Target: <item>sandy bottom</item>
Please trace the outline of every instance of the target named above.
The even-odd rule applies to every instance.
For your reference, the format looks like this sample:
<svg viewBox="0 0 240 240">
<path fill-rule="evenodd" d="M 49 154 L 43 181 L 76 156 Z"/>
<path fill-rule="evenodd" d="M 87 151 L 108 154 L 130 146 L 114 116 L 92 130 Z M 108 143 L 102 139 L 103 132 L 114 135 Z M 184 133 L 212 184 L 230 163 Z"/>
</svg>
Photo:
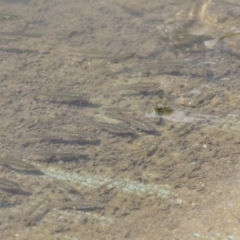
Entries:
<svg viewBox="0 0 240 240">
<path fill-rule="evenodd" d="M 201 1 L 195 5 L 190 1 L 139 1 L 41 0 L 6 0 L 1 3 L 0 12 L 14 14 L 20 17 L 12 20 L 0 20 L 0 54 L 0 117 L 1 177 L 20 184 L 18 189 L 4 189 L 0 183 L 0 239 L 38 240 L 47 239 L 63 240 L 122 239 L 147 239 L 224 239 L 235 240 L 240 239 L 240 166 L 239 157 L 240 131 L 239 118 L 240 100 L 238 36 L 226 36 L 220 41 L 215 40 L 239 25 L 240 6 L 233 2 Z M 152 127 L 152 131 L 140 131 L 133 123 L 110 117 L 107 108 L 124 108 L 126 115 L 142 120 Z M 10 159 L 21 159 L 37 167 L 40 172 L 16 170 L 16 166 L 4 165 L 1 159 L 6 156 Z M 93 124 L 93 120 L 120 124 L 131 129 L 131 133 L 117 134 Z M 145 91 L 136 91 L 140 84 L 129 90 L 125 85 L 139 82 L 152 83 L 154 87 Z M 89 203 L 89 209 L 77 210 L 77 206 L 65 208 L 61 205 L 72 201 Z M 157 106 L 167 106 L 174 111 L 170 114 L 158 116 L 152 109 Z M 13 40 L 2 37 L 2 33 L 18 33 Z M 71 92 L 84 93 L 82 100 L 76 101 Z M 59 155 L 48 156 L 48 150 L 62 151 Z M 73 131 L 81 135 L 81 141 L 73 140 Z M 192 43 L 186 34 L 189 30 L 196 38 Z M 68 96 L 60 97 L 56 94 L 66 91 Z M 37 154 L 36 150 L 45 150 L 45 154 Z M 53 140 L 50 136 L 55 134 L 60 138 Z M 206 36 L 205 40 L 199 39 L 196 35 Z M 155 67 L 157 63 L 161 63 L 160 67 Z"/>
</svg>

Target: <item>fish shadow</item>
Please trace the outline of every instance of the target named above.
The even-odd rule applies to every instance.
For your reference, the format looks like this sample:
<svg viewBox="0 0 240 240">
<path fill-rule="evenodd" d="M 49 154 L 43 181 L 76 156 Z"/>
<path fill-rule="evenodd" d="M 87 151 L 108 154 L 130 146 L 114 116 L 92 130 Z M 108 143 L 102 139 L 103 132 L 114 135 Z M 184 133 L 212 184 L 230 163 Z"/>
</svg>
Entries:
<svg viewBox="0 0 240 240">
<path fill-rule="evenodd" d="M 33 194 L 31 192 L 20 189 L 9 189 L 5 188 L 7 189 L 3 188 L 5 189 L 2 188 L 3 191 L 13 194 L 18 195 L 30 196 Z"/>
<path fill-rule="evenodd" d="M 44 161 L 48 163 L 52 163 L 61 161 L 66 162 L 73 162 L 84 161 L 84 162 L 89 160 L 89 156 L 87 155 L 76 155 L 76 156 L 60 157 L 53 156 L 46 159 Z"/>
<path fill-rule="evenodd" d="M 42 172 L 40 171 L 42 170 L 36 170 L 38 169 L 34 170 L 24 170 L 16 169 L 7 165 L 4 165 L 5 168 L 6 166 L 6 168 L 14 171 L 20 174 L 26 175 L 30 175 L 41 176 L 46 175 Z"/>
<path fill-rule="evenodd" d="M 52 100 L 53 103 L 58 103 L 62 104 L 75 106 L 80 107 L 96 108 L 102 107 L 101 106 L 100 104 L 92 103 L 86 100 L 62 100 L 58 101 L 56 100 Z"/>
<path fill-rule="evenodd" d="M 101 142 L 101 140 L 87 140 L 81 139 L 71 140 L 55 139 L 57 140 L 42 139 L 42 141 L 46 141 L 54 143 L 64 144 L 69 145 L 90 145 L 99 146 Z"/>
</svg>

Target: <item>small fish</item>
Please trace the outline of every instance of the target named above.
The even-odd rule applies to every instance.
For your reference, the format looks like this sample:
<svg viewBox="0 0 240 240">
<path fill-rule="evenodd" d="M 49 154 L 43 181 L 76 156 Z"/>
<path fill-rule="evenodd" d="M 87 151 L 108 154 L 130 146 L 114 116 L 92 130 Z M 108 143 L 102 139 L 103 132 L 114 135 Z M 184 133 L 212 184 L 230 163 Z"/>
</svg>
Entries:
<svg viewBox="0 0 240 240">
<path fill-rule="evenodd" d="M 87 50 L 83 51 L 85 50 L 80 51 L 75 49 L 71 49 L 70 52 L 71 55 L 76 56 L 80 56 L 78 57 L 85 56 L 92 59 L 104 59 L 108 58 L 108 57 L 107 53 L 99 51 L 95 49 L 89 50 Z"/>
<path fill-rule="evenodd" d="M 46 150 L 48 149 L 44 150 L 43 149 L 41 150 L 36 149 L 34 150 L 26 150 L 26 153 L 31 154 L 42 156 L 49 157 L 70 157 L 78 155 L 78 153 L 71 151 L 62 151 L 58 149 L 54 150 Z"/>
<path fill-rule="evenodd" d="M 86 101 L 86 99 L 87 95 L 84 93 L 75 92 L 61 91 L 51 91 L 49 92 L 41 92 L 37 93 L 37 95 L 46 96 L 54 98 L 61 98 L 67 100 L 74 101 L 78 100 L 76 101 Z"/>
<path fill-rule="evenodd" d="M 226 33 L 222 36 L 217 39 L 219 40 L 223 40 L 227 38 L 230 38 L 240 35 L 240 31 L 236 31 L 238 32 L 228 32 Z"/>
<path fill-rule="evenodd" d="M 6 165 L 12 168 L 17 170 L 28 171 L 39 171 L 35 166 L 30 163 L 23 161 L 19 159 L 12 159 L 10 158 L 0 157 L 0 164 Z"/>
<path fill-rule="evenodd" d="M 19 16 L 11 14 L 0 13 L 0 20 L 13 20 L 19 18 Z"/>
<path fill-rule="evenodd" d="M 141 70 L 145 71 L 149 71 L 160 70 L 158 69 L 164 70 L 166 68 L 174 68 L 179 67 L 179 68 L 187 65 L 188 63 L 189 65 L 189 62 L 184 60 L 172 60 L 174 61 L 169 60 L 168 61 L 164 61 L 156 63 L 148 64 L 145 65 Z"/>
<path fill-rule="evenodd" d="M 135 66 L 128 70 L 131 73 L 142 73 L 142 75 L 146 75 L 147 76 L 157 74 L 159 74 L 167 70 L 173 71 L 178 70 L 185 66 L 189 64 L 189 61 L 183 60 L 165 60 L 167 61 L 163 61 L 156 63 L 145 64 L 144 66 Z"/>
<path fill-rule="evenodd" d="M 78 122 L 81 124 L 89 125 L 97 127 L 105 130 L 111 133 L 118 133 L 122 134 L 127 133 L 133 133 L 132 129 L 126 126 L 118 124 L 109 123 L 107 122 L 90 121 L 88 122 Z"/>
<path fill-rule="evenodd" d="M 36 122 L 44 124 L 54 123 L 61 122 L 66 118 L 64 117 L 45 117 L 44 119 L 44 117 L 40 119 L 38 117 L 35 119 L 33 118 L 25 119 L 25 121 L 30 122 L 36 121 Z"/>
<path fill-rule="evenodd" d="M 44 204 L 45 201 L 46 203 L 46 199 L 44 199 L 39 201 L 31 207 L 27 212 L 27 216 L 31 216 L 38 208 Z"/>
<path fill-rule="evenodd" d="M 62 139 L 61 135 L 60 135 L 57 133 L 45 132 L 47 133 L 42 133 L 30 134 L 27 136 L 34 138 L 38 138 L 50 140 L 57 140 L 61 138 Z"/>
<path fill-rule="evenodd" d="M 136 56 L 136 52 L 129 52 L 131 53 L 124 54 L 110 58 L 104 61 L 97 66 L 97 67 L 101 67 L 108 64 L 115 64 L 123 62 L 128 60 Z"/>
<path fill-rule="evenodd" d="M 14 34 L 8 33 L 8 34 L 6 33 L 0 33 L 0 41 L 13 41 L 20 40 L 23 38 L 21 37 L 23 36 Z"/>
<path fill-rule="evenodd" d="M 189 45 L 203 43 L 205 41 L 213 40 L 214 38 L 210 36 L 204 35 L 197 35 L 189 33 L 186 31 L 175 31 L 177 32 L 173 32 L 169 33 L 167 37 L 168 39 L 177 41 L 179 44 L 184 45 Z"/>
<path fill-rule="evenodd" d="M 38 34 L 22 34 L 17 32 L 7 33 L 2 33 L 4 32 L 0 33 L 0 40 L 11 41 L 20 40 L 24 38 L 38 38 L 42 36 Z"/>
<path fill-rule="evenodd" d="M 230 2 L 226 0 L 220 0 L 218 1 L 222 4 L 224 4 L 234 7 L 239 7 L 240 5 L 240 4 L 232 2 Z"/>
<path fill-rule="evenodd" d="M 142 157 L 142 155 L 146 157 L 148 157 L 152 155 L 157 151 L 158 145 L 159 143 L 155 141 L 151 141 L 153 142 L 150 142 L 138 149 L 131 150 L 130 153 L 136 155 L 141 155 Z M 129 153 L 130 152 L 127 152 L 125 153 Z"/>
<path fill-rule="evenodd" d="M 129 7 L 122 4 L 120 4 L 116 2 L 114 3 L 121 8 L 126 12 L 131 15 L 137 17 L 142 17 L 143 15 L 141 12 L 135 9 Z"/>
<path fill-rule="evenodd" d="M 201 103 L 204 98 L 204 94 L 208 91 L 212 89 L 210 87 L 206 85 L 206 87 L 205 85 L 201 92 L 192 98 L 188 103 L 189 106 L 194 107 L 195 107 Z"/>
<path fill-rule="evenodd" d="M 83 133 L 74 132 L 68 131 L 64 132 L 50 132 L 42 133 L 30 134 L 29 136 L 31 137 L 44 139 L 51 140 L 59 140 L 61 139 L 67 141 L 83 141 L 85 142 L 90 141 L 84 138 Z"/>
<path fill-rule="evenodd" d="M 94 191 L 94 192 L 98 192 L 103 189 L 107 189 L 107 186 L 112 184 L 113 182 L 113 180 L 108 180 L 110 181 L 107 181 L 101 185 L 95 188 Z M 111 186 L 110 190 L 111 189 L 116 187 L 115 186 Z"/>
<path fill-rule="evenodd" d="M 55 201 L 57 202 L 52 202 L 46 205 L 46 208 L 49 209 L 54 208 L 67 209 L 84 210 L 93 210 L 101 208 L 104 208 L 102 207 L 97 205 L 89 202 L 81 201 L 73 201 L 63 202 L 59 202 Z"/>
<path fill-rule="evenodd" d="M 56 179 L 54 179 L 54 182 L 58 183 L 57 184 L 71 193 L 75 193 L 75 194 L 77 193 L 81 195 L 82 195 L 80 192 L 71 185 L 65 181 L 60 180 Z"/>
<path fill-rule="evenodd" d="M 0 178 L 0 189 L 5 190 L 19 190 L 19 184 L 16 182 L 11 181 L 4 178 Z"/>
<path fill-rule="evenodd" d="M 113 113 L 108 113 L 109 116 L 119 120 L 121 120 L 129 123 L 130 125 L 138 130 L 146 131 L 148 132 L 152 132 L 156 130 L 148 123 L 142 120 L 136 118 L 132 116 L 128 115 L 122 113 L 120 114 L 116 112 L 111 112 Z"/>
<path fill-rule="evenodd" d="M 124 112 L 133 112 L 137 110 L 127 108 L 113 107 L 108 107 L 103 109 L 106 111 L 112 112 L 116 112 L 119 113 Z"/>
<path fill-rule="evenodd" d="M 39 52 L 38 50 L 30 49 L 13 48 L 0 48 L 0 51 L 9 53 L 18 54 L 26 54 L 24 53 L 29 54 L 38 54 Z"/>
<path fill-rule="evenodd" d="M 139 92 L 154 91 L 156 91 L 157 84 L 155 83 L 135 83 L 131 84 L 121 85 L 117 86 L 115 90 L 119 91 L 120 90 L 131 90 Z"/>
</svg>

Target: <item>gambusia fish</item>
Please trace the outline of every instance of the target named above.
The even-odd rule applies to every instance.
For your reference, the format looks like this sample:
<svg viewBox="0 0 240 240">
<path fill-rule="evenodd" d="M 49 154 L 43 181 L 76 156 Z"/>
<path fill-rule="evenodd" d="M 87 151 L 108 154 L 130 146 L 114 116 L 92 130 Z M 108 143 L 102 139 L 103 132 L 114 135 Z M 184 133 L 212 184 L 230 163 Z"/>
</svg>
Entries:
<svg viewBox="0 0 240 240">
<path fill-rule="evenodd" d="M 229 38 L 240 35 L 240 31 L 236 31 L 238 32 L 228 32 L 226 33 L 222 36 L 217 39 L 219 40 L 223 40 L 227 38 Z"/>
<path fill-rule="evenodd" d="M 137 52 L 129 52 L 131 53 L 124 54 L 110 58 L 104 61 L 97 66 L 97 67 L 101 67 L 108 64 L 114 64 L 123 62 L 128 60 L 134 57 L 135 57 L 136 53 Z"/>
<path fill-rule="evenodd" d="M 22 34 L 17 32 L 7 33 L 2 33 L 4 32 L 0 33 L 0 40 L 11 41 L 20 40 L 24 38 L 30 37 L 33 38 L 38 38 L 42 36 L 38 34 Z"/>
<path fill-rule="evenodd" d="M 198 35 L 192 34 L 187 31 L 179 30 L 181 31 L 177 31 L 168 33 L 167 38 L 171 40 L 174 40 L 179 42 L 179 44 L 184 45 L 189 45 L 203 43 L 204 41 L 213 40 L 214 38 L 210 36 L 204 35 Z"/>
<path fill-rule="evenodd" d="M 46 96 L 56 98 L 60 98 L 73 101 L 79 100 L 77 101 L 86 101 L 87 95 L 84 93 L 76 92 L 60 91 L 51 91 L 47 92 L 40 92 L 35 95 L 39 95 Z"/>
<path fill-rule="evenodd" d="M 117 113 L 126 112 L 133 112 L 137 110 L 127 108 L 115 107 L 108 107 L 104 108 L 105 111 L 114 112 L 119 112 Z"/>
<path fill-rule="evenodd" d="M 157 84 L 155 83 L 135 83 L 131 84 L 121 85 L 117 86 L 115 90 L 119 91 L 120 90 L 131 90 L 141 92 L 152 91 L 150 90 L 155 91 L 156 91 L 156 88 Z"/>
<path fill-rule="evenodd" d="M 81 141 L 90 142 L 90 140 L 84 138 L 83 133 L 77 132 L 65 131 L 67 132 L 49 132 L 41 133 L 31 134 L 29 135 L 30 137 L 39 138 L 50 140 L 60 140 L 60 139 L 68 141 Z"/>
<path fill-rule="evenodd" d="M 147 144 L 142 146 L 141 148 L 132 150 L 130 152 L 126 152 L 126 154 L 129 153 L 136 155 L 142 155 L 148 157 L 152 155 L 156 152 L 159 143 L 157 141 L 153 141 L 148 143 Z"/>
<path fill-rule="evenodd" d="M 19 188 L 19 184 L 16 182 L 11 181 L 4 178 L 0 178 L 0 189 L 7 190 L 18 190 Z"/>
<path fill-rule="evenodd" d="M 71 185 L 65 181 L 60 180 L 56 179 L 54 179 L 54 183 L 55 182 L 60 186 L 70 192 L 73 193 L 82 195 L 80 192 Z"/>
<path fill-rule="evenodd" d="M 70 157 L 75 156 L 79 154 L 79 151 L 78 153 L 71 151 L 63 151 L 58 149 L 54 150 L 49 150 L 45 149 L 44 151 L 44 149 L 40 150 L 37 149 L 33 150 L 23 150 L 26 151 L 25 153 L 37 155 L 41 156 L 50 157 Z"/>
<path fill-rule="evenodd" d="M 13 168 L 14 169 L 25 171 L 39 171 L 35 166 L 30 163 L 23 161 L 19 159 L 14 159 L 2 157 L 0 157 L 0 164 L 3 164 Z"/>
<path fill-rule="evenodd" d="M 139 130 L 141 130 L 151 132 L 155 131 L 155 129 L 148 123 L 142 120 L 136 118 L 132 116 L 128 115 L 122 113 L 120 114 L 116 112 L 111 112 L 113 113 L 108 113 L 109 116 L 114 118 L 117 119 L 127 122 L 133 127 Z"/>
<path fill-rule="evenodd" d="M 79 122 L 79 124 L 82 124 L 94 126 L 105 130 L 111 133 L 118 133 L 122 134 L 127 133 L 133 133 L 132 129 L 126 126 L 120 125 L 121 124 L 116 124 L 105 122 L 91 121 L 87 122 L 81 121 L 83 122 Z"/>
<path fill-rule="evenodd" d="M 0 20 L 11 20 L 19 18 L 17 15 L 10 14 L 0 13 Z"/>
<path fill-rule="evenodd" d="M 189 61 L 185 60 L 167 60 L 156 63 L 152 63 L 146 64 L 143 66 L 134 66 L 130 69 L 128 69 L 128 72 L 131 73 L 140 73 L 143 75 L 152 75 L 161 73 L 166 71 L 167 70 L 178 70 L 185 66 L 189 64 Z"/>
<path fill-rule="evenodd" d="M 96 204 L 92 204 L 88 202 L 82 201 L 73 201 L 63 202 L 59 202 L 55 201 L 57 202 L 52 202 L 46 205 L 46 208 L 49 209 L 53 208 L 68 209 L 85 210 L 94 210 L 98 208 L 103 208 Z"/>
</svg>

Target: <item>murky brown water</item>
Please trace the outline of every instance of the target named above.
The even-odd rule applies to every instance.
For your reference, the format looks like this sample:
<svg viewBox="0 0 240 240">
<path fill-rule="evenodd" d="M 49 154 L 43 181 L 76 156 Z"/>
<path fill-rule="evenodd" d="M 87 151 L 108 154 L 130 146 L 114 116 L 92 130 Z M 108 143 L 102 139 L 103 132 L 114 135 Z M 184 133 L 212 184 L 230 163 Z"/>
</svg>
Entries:
<svg viewBox="0 0 240 240">
<path fill-rule="evenodd" d="M 66 1 L 4 0 L 0 8 L 0 73 L 1 91 L 0 104 L 1 108 L 0 205 L 0 235 L 3 240 L 14 239 L 65 239 L 69 240 L 96 239 L 228 239 L 235 240 L 240 239 L 239 182 L 240 106 L 239 84 L 240 45 L 239 26 L 240 2 L 225 0 L 188 1 L 146 0 L 130 1 L 106 1 L 72 0 Z"/>
</svg>

